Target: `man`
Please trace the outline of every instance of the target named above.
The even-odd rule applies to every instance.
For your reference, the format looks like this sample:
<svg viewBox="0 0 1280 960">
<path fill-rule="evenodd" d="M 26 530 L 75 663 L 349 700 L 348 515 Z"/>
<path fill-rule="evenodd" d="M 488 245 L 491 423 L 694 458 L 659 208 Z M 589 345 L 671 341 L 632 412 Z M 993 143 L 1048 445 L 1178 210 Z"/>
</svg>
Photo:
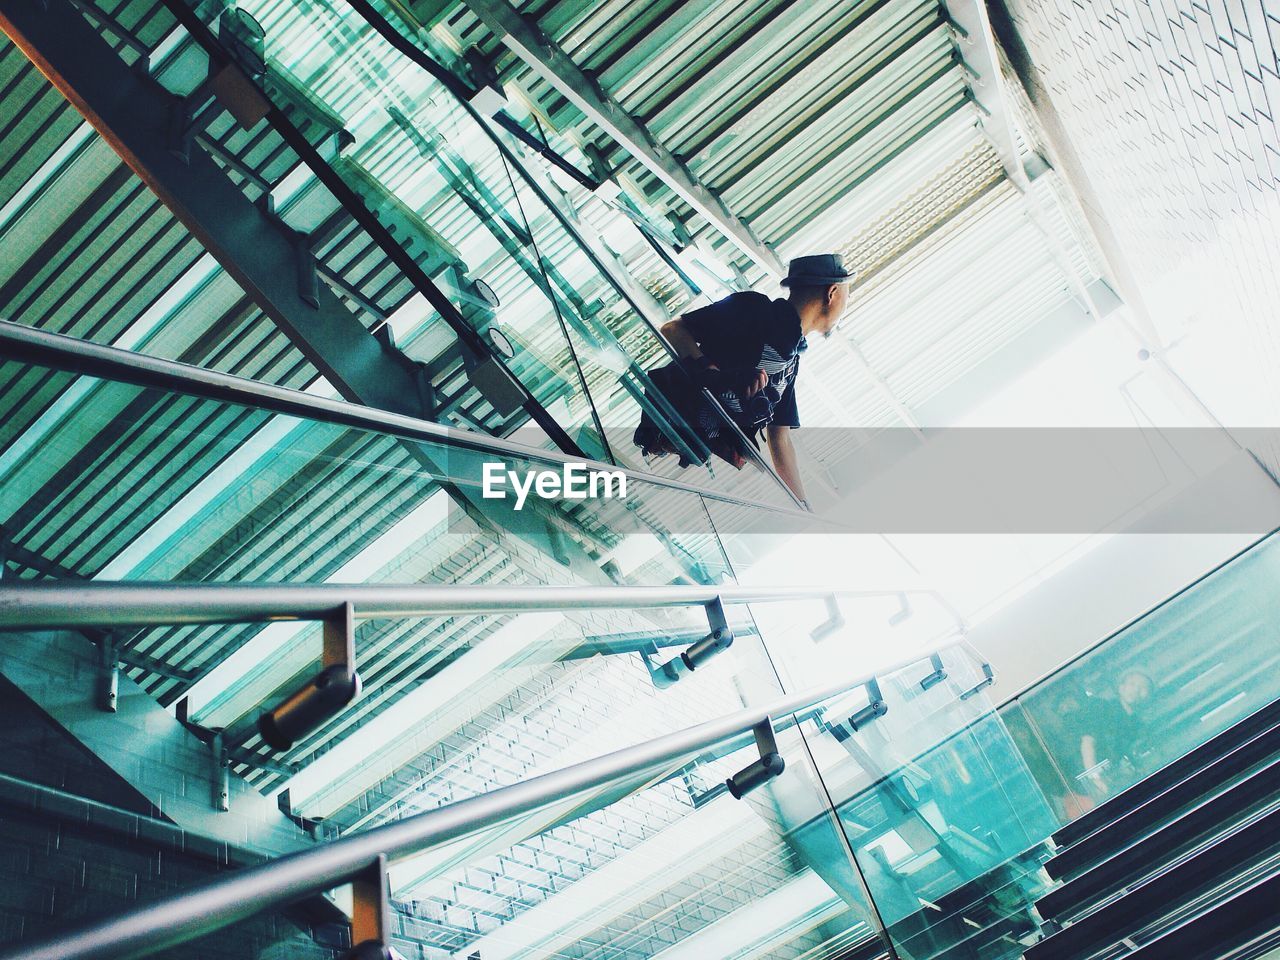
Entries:
<svg viewBox="0 0 1280 960">
<path fill-rule="evenodd" d="M 787 276 L 780 282 L 791 291 L 788 299 L 773 300 L 756 292 L 740 292 L 664 324 L 661 330 L 700 386 L 706 387 L 749 435 L 764 429 L 771 460 L 779 475 L 801 501 L 807 503 L 790 432 L 800 426 L 794 388 L 800 355 L 807 347 L 807 337 L 815 333 L 829 336 L 845 309 L 852 280 L 839 255 L 825 254 L 792 259 Z M 703 434 L 716 428 L 700 411 L 693 426 Z"/>
<path fill-rule="evenodd" d="M 1131 668 L 1122 674 L 1116 686 L 1114 697 L 1088 695 L 1079 720 L 1086 725 L 1080 740 L 1081 777 L 1086 778 L 1100 802 L 1134 782 L 1147 772 L 1142 762 L 1143 755 L 1150 750 L 1147 741 L 1149 720 L 1144 711 L 1153 691 L 1152 679 L 1140 669 Z"/>
</svg>

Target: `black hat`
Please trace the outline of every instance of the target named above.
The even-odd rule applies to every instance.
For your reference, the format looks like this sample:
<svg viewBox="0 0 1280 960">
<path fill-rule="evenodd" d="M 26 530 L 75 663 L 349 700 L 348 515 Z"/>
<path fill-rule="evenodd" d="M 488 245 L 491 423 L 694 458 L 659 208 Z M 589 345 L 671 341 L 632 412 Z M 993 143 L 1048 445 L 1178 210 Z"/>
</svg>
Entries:
<svg viewBox="0 0 1280 960">
<path fill-rule="evenodd" d="M 851 282 L 855 275 L 846 270 L 842 258 L 839 254 L 821 254 L 795 258 L 790 261 L 788 275 L 780 281 L 783 286 L 820 286 Z"/>
</svg>

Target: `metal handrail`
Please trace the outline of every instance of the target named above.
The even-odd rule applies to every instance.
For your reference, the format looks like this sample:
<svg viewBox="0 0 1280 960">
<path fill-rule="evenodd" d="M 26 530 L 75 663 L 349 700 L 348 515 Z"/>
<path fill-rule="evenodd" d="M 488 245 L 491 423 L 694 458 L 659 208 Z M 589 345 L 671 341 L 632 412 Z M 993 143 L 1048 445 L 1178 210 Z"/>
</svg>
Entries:
<svg viewBox="0 0 1280 960">
<path fill-rule="evenodd" d="M 94 343 L 0 319 L 0 349 L 4 357 L 77 374 L 210 399 L 351 428 L 444 445 L 500 457 L 553 465 L 582 464 L 593 470 L 621 473 L 636 482 L 700 496 L 706 499 L 761 510 L 842 531 L 857 532 L 807 512 L 749 498 L 743 498 L 606 462 L 582 459 L 511 440 L 452 428 L 438 423 L 324 397 L 187 364 Z"/>
<path fill-rule="evenodd" d="M 426 616 L 502 614 L 528 612 L 704 606 L 710 603 L 755 603 L 838 598 L 896 597 L 904 593 L 935 596 L 931 590 L 838 590 L 803 587 L 765 588 L 729 585 L 685 586 L 526 586 L 446 584 L 236 583 L 49 580 L 43 581 L 0 581 L 0 630 L 140 627 L 187 624 L 246 623 L 331 619 L 350 601 L 358 620 Z"/>
<path fill-rule="evenodd" d="M 388 863 L 414 856 L 430 846 L 464 836 L 573 796 L 672 764 L 716 746 L 748 745 L 762 724 L 799 713 L 880 677 L 929 658 L 927 654 L 909 658 L 868 674 L 743 710 L 440 808 L 234 872 L 111 917 L 38 941 L 0 950 L 0 960 L 129 960 L 184 943 L 255 915 L 340 886 L 365 873 L 384 856 Z"/>
</svg>

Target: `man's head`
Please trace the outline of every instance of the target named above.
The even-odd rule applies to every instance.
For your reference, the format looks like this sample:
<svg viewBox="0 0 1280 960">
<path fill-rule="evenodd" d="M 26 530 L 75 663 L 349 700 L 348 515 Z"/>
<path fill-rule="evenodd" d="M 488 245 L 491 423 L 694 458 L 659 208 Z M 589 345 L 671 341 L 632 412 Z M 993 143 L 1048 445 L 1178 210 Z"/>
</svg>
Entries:
<svg viewBox="0 0 1280 960">
<path fill-rule="evenodd" d="M 1131 711 L 1151 696 L 1153 684 L 1150 678 L 1142 671 L 1135 669 L 1130 669 L 1122 675 L 1117 686 L 1117 694 L 1120 702 L 1126 709 Z"/>
<path fill-rule="evenodd" d="M 823 254 L 796 258 L 791 261 L 787 277 L 782 280 L 782 285 L 790 288 L 790 300 L 800 317 L 804 335 L 818 333 L 829 336 L 847 306 L 849 287 L 855 276 L 846 269 L 839 254 Z"/>
<path fill-rule="evenodd" d="M 843 283 L 823 286 L 801 286 L 793 287 L 790 293 L 790 300 L 801 318 L 802 327 L 806 336 L 813 333 L 829 336 L 846 309 L 849 292 L 849 284 Z"/>
</svg>

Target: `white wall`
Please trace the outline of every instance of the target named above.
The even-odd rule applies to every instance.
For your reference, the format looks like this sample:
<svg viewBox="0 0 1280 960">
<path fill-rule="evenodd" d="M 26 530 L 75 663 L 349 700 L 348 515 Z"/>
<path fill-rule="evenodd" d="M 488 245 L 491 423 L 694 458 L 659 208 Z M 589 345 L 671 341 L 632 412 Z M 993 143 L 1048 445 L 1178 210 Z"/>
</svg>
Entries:
<svg viewBox="0 0 1280 960">
<path fill-rule="evenodd" d="M 1259 539 L 1259 533 L 1193 533 L 1137 532 L 1117 534 L 969 631 L 968 638 L 991 662 L 998 679 L 992 694 L 997 703 L 1008 700 Z M 1280 528 L 1280 489 L 1249 455 L 1241 452 L 1216 473 L 1189 488 L 1174 501 L 1144 518 L 1139 529 L 1153 531 L 1195 527 L 1194 520 L 1211 498 L 1220 503 L 1224 497 L 1248 511 L 1257 530 Z"/>
</svg>

